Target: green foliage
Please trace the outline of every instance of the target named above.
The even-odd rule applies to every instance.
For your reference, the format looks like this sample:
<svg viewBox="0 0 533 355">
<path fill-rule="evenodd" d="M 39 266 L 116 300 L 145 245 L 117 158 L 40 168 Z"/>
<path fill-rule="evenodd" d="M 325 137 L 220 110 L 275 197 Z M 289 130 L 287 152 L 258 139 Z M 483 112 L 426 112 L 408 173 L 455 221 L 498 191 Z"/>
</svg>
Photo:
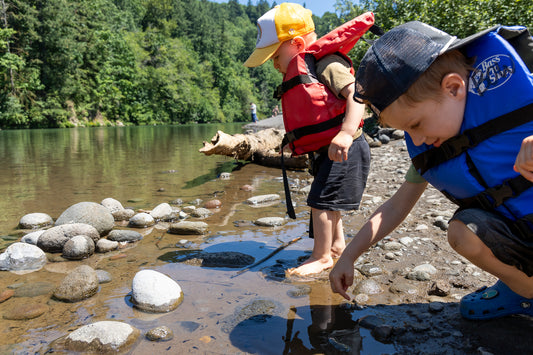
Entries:
<svg viewBox="0 0 533 355">
<path fill-rule="evenodd" d="M 242 64 L 254 49 L 257 35 L 256 20 L 277 3 L 264 0 L 251 1 L 241 4 L 239 0 L 217 3 L 204 0 L 5 0 L 6 10 L 0 14 L 8 22 L 0 24 L 0 128 L 72 127 L 79 125 L 111 125 L 118 121 L 126 125 L 175 124 L 194 122 L 228 122 L 249 120 L 249 102 L 256 102 L 260 118 L 271 116 L 271 109 L 279 102 L 272 98 L 273 91 L 283 78 L 269 63 L 256 68 L 245 68 Z M 467 0 L 337 0 L 335 7 L 321 17 L 314 16 L 317 35 L 321 36 L 354 17 L 366 11 L 374 11 L 377 25 L 387 30 L 401 23 L 412 20 L 424 21 L 459 37 L 463 37 L 495 24 L 533 24 L 533 2 L 522 0 L 480 0 L 475 2 Z M 350 54 L 356 67 L 369 45 L 360 41 Z"/>
</svg>

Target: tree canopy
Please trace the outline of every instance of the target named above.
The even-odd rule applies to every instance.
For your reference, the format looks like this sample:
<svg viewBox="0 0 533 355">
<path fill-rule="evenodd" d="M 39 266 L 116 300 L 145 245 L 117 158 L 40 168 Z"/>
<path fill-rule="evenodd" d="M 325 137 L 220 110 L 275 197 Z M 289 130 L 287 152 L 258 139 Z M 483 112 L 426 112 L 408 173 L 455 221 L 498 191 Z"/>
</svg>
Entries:
<svg viewBox="0 0 533 355">
<path fill-rule="evenodd" d="M 193 122 L 228 122 L 249 120 L 249 103 L 256 102 L 259 116 L 270 116 L 271 110 L 277 103 L 272 97 L 273 90 L 283 79 L 269 63 L 253 69 L 241 65 L 253 50 L 257 36 L 256 19 L 276 4 L 261 0 L 241 4 L 236 0 L 220 3 L 197 0 L 0 0 L 0 128 L 70 127 L 75 125 L 130 124 L 173 124 Z M 406 21 L 421 20 L 459 37 L 463 37 L 496 24 L 530 26 L 533 22 L 533 2 L 521 0 L 478 0 L 362 0 L 357 2 L 337 0 L 335 8 L 320 17 L 314 16 L 316 31 L 321 36 L 348 20 L 366 11 L 374 12 L 377 24 L 386 30 Z M 368 47 L 362 40 L 350 54 L 356 65 Z"/>
</svg>

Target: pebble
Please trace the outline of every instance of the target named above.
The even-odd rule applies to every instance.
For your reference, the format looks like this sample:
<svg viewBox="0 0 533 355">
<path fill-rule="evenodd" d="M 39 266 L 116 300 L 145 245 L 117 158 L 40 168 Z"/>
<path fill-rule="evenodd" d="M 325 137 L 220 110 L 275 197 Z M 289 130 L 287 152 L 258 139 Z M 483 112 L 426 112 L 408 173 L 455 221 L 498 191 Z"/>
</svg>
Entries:
<svg viewBox="0 0 533 355">
<path fill-rule="evenodd" d="M 208 209 L 213 209 L 220 208 L 222 205 L 221 201 L 217 199 L 212 200 L 208 201 L 203 206 Z"/>
</svg>

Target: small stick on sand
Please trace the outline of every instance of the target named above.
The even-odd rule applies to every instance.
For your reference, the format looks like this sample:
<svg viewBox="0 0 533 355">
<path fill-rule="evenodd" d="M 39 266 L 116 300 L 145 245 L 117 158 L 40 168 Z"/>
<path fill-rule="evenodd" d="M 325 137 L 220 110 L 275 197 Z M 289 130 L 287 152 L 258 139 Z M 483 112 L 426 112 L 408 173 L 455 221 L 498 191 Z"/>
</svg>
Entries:
<svg viewBox="0 0 533 355">
<path fill-rule="evenodd" d="M 290 241 L 283 244 L 269 254 L 265 257 L 251 265 L 239 271 L 234 275 L 230 277 L 233 278 L 243 273 L 260 264 L 267 260 L 288 246 L 296 242 L 302 238 L 303 237 L 296 237 Z"/>
</svg>

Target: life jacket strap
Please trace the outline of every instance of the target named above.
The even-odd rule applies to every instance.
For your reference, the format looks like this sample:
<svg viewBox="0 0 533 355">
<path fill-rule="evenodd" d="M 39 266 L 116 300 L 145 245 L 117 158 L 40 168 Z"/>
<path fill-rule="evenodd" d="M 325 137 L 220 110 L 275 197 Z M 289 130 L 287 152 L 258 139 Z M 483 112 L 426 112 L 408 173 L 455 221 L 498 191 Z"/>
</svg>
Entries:
<svg viewBox="0 0 533 355">
<path fill-rule="evenodd" d="M 281 99 L 282 95 L 294 87 L 301 84 L 310 84 L 319 81 L 316 79 L 309 75 L 305 74 L 301 74 L 281 83 L 274 91 L 273 98 L 277 99 Z"/>
<path fill-rule="evenodd" d="M 281 150 L 280 148 L 281 156 L 281 165 L 283 180 L 284 188 L 286 203 L 286 208 L 288 216 L 292 219 L 296 219 L 296 217 L 294 209 L 292 202 L 290 189 L 288 179 L 284 162 L 284 158 L 283 147 L 284 147 L 286 143 L 285 139 L 283 139 L 281 145 Z"/>
<path fill-rule="evenodd" d="M 342 124 L 346 113 L 343 113 L 326 121 L 315 124 L 300 127 L 285 133 L 285 138 L 289 144 L 305 136 L 325 131 L 329 129 L 337 127 Z"/>
<path fill-rule="evenodd" d="M 504 203 L 506 199 L 520 195 L 523 192 L 533 187 L 533 183 L 521 175 L 519 175 L 513 178 L 505 180 L 502 184 L 489 188 L 472 197 L 460 199 L 451 200 L 462 208 L 466 208 L 479 207 L 486 210 L 492 210 Z"/>
<path fill-rule="evenodd" d="M 416 156 L 412 160 L 413 164 L 420 173 L 422 175 L 430 169 L 462 154 L 467 150 L 476 146 L 483 141 L 502 132 L 513 129 L 517 127 L 533 120 L 533 103 L 488 121 L 481 125 L 464 131 L 460 136 L 453 137 L 442 143 L 441 147 L 434 147 Z"/>
</svg>

